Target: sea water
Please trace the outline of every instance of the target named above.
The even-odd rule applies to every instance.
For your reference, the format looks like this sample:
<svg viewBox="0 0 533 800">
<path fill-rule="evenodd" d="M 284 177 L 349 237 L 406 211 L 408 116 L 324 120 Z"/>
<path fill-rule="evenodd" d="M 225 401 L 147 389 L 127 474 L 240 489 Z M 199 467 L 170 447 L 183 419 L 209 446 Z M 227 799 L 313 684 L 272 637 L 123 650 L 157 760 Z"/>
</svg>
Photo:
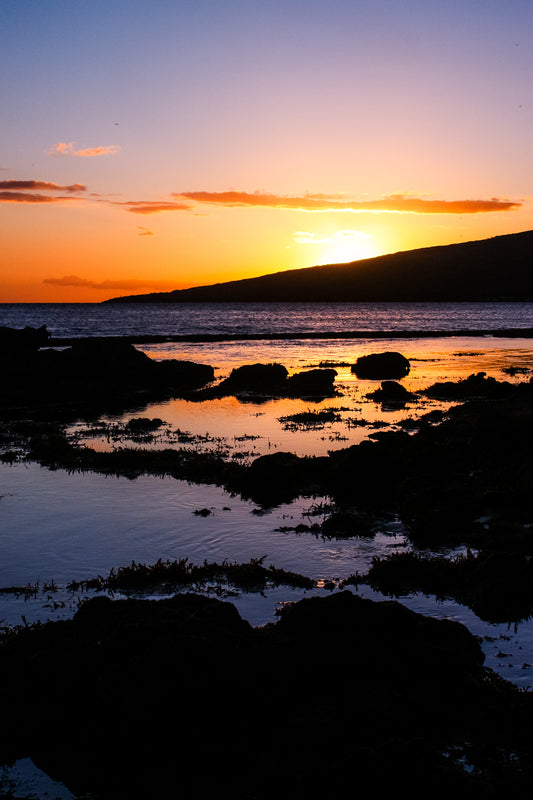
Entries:
<svg viewBox="0 0 533 800">
<path fill-rule="evenodd" d="M 141 303 L 115 304 L 88 303 L 76 304 L 0 304 L 0 326 L 20 327 L 45 325 L 54 337 L 98 336 L 187 335 L 211 335 L 290 334 L 306 332 L 377 331 L 429 331 L 490 330 L 533 327 L 533 302 L 494 302 L 462 303 L 229 303 L 145 304 Z"/>
</svg>

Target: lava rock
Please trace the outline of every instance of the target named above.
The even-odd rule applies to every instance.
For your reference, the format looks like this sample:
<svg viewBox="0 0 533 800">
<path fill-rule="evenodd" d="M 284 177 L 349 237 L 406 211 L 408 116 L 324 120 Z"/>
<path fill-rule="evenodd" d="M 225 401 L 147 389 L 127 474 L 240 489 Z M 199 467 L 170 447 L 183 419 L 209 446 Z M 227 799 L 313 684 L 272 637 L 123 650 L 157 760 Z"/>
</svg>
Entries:
<svg viewBox="0 0 533 800">
<path fill-rule="evenodd" d="M 382 352 L 384 353 L 371 354 L 359 357 L 356 362 L 350 369 L 359 379 L 400 379 L 408 374 L 410 370 L 410 364 L 408 358 L 397 352 Z"/>
<path fill-rule="evenodd" d="M 403 405 L 417 396 L 410 392 L 400 384 L 395 381 L 382 381 L 380 389 L 366 395 L 369 398 L 381 403 L 391 405 Z"/>
</svg>

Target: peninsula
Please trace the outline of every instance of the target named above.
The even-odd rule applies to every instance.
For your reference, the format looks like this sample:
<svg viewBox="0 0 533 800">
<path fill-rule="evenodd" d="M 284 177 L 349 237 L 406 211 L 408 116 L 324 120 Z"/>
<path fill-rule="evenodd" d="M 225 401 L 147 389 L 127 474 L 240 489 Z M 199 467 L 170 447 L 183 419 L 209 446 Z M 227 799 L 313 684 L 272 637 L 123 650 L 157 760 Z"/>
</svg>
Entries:
<svg viewBox="0 0 533 800">
<path fill-rule="evenodd" d="M 165 292 L 118 297 L 105 301 L 113 303 L 270 302 L 364 302 L 441 301 L 527 301 L 533 299 L 533 230 L 476 241 L 404 251 L 352 262 L 288 270 L 252 278 Z"/>
</svg>

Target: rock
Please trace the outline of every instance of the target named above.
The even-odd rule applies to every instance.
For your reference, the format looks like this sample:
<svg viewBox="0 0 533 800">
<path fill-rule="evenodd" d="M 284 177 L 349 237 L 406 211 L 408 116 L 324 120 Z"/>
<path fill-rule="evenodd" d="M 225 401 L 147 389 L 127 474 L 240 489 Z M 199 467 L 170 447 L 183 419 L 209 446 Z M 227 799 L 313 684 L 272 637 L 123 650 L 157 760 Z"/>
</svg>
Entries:
<svg viewBox="0 0 533 800">
<path fill-rule="evenodd" d="M 192 390 L 201 388 L 214 380 L 214 370 L 212 366 L 189 361 L 175 360 L 171 359 L 156 362 L 158 373 L 158 381 L 184 389 Z"/>
<path fill-rule="evenodd" d="M 156 363 L 145 354 L 136 349 L 133 345 L 126 342 L 109 339 L 88 338 L 80 340 L 69 349 L 62 352 L 60 366 L 63 377 L 68 380 L 82 379 L 86 381 L 139 384 L 153 377 L 157 368 Z"/>
<path fill-rule="evenodd" d="M 145 403 L 151 399 L 165 399 L 169 397 L 186 396 L 214 379 L 214 371 L 211 366 L 185 361 L 170 360 L 157 362 L 124 340 L 109 338 L 88 338 L 77 341 L 69 348 L 61 350 L 50 348 L 38 350 L 38 343 L 48 333 L 40 328 L 35 336 L 23 337 L 33 349 L 24 350 L 24 359 L 11 350 L 1 358 L 5 388 L 0 401 L 0 406 L 16 408 L 38 408 L 40 413 L 45 406 L 61 406 L 61 414 L 78 413 L 81 408 L 97 414 L 102 407 L 116 412 L 126 407 Z"/>
<path fill-rule="evenodd" d="M 321 527 L 321 532 L 324 537 L 333 538 L 370 537 L 373 535 L 372 521 L 369 516 L 365 514 L 358 514 L 348 511 L 335 511 L 324 520 Z"/>
<path fill-rule="evenodd" d="M 44 325 L 39 328 L 26 327 L 23 329 L 16 329 L 4 326 L 0 326 L 0 352 L 3 354 L 29 352 L 36 351 L 41 347 L 47 346 L 50 334 Z"/>
<path fill-rule="evenodd" d="M 371 354 L 359 357 L 350 370 L 360 379 L 400 379 L 408 374 L 410 370 L 410 364 L 407 358 L 397 352 L 382 352 L 384 353 Z"/>
<path fill-rule="evenodd" d="M 338 372 L 334 369 L 313 369 L 307 371 L 296 373 L 287 379 L 286 384 L 288 391 L 298 397 L 305 396 L 331 396 L 334 392 L 333 385 Z"/>
<path fill-rule="evenodd" d="M 366 395 L 367 397 L 383 404 L 396 405 L 405 405 L 406 402 L 416 398 L 416 395 L 410 392 L 400 384 L 394 381 L 382 381 L 380 389 Z"/>
<path fill-rule="evenodd" d="M 277 452 L 255 458 L 248 471 L 248 477 L 246 489 L 247 494 L 262 506 L 276 505 L 293 496 L 297 486 L 305 484 L 306 477 L 305 460 L 292 453 L 282 452 Z"/>
<path fill-rule="evenodd" d="M 267 364 L 258 364 L 246 365 L 233 369 L 230 375 L 226 380 L 221 382 L 218 390 L 227 394 L 232 394 L 236 392 L 244 392 L 248 391 L 266 393 L 277 393 L 285 382 L 288 375 L 288 371 L 283 365 L 275 363 Z"/>
<path fill-rule="evenodd" d="M 353 795 L 354 782 L 380 797 L 406 793 L 414 800 L 430 797 L 529 797 L 532 786 L 530 742 L 530 700 L 484 670 L 481 644 L 458 622 L 425 618 L 394 602 L 373 603 L 345 591 L 286 605 L 277 623 L 251 629 L 231 604 L 187 594 L 159 601 L 92 599 L 83 604 L 73 619 L 24 630 L 2 642 L 0 680 L 3 731 L 2 763 L 29 753 L 41 768 L 76 789 L 76 796 L 91 794 L 104 800 L 176 796 L 223 796 L 301 800 L 312 797 L 332 798 Z M 279 729 L 287 732 L 286 746 L 279 747 Z M 474 767 L 471 774 L 461 766 L 465 756 Z"/>
<path fill-rule="evenodd" d="M 144 417 L 137 417 L 129 420 L 125 427 L 129 431 L 136 434 L 146 434 L 151 433 L 163 425 L 163 421 L 159 418 L 154 418 L 152 419 Z"/>
<path fill-rule="evenodd" d="M 485 372 L 481 372 L 470 375 L 467 379 L 456 382 L 445 382 L 437 383 L 422 392 L 425 396 L 432 398 L 446 400 L 462 400 L 474 398 L 484 398 L 491 399 L 502 398 L 513 393 L 513 384 L 506 381 L 498 382 L 494 377 L 487 377 Z"/>
</svg>

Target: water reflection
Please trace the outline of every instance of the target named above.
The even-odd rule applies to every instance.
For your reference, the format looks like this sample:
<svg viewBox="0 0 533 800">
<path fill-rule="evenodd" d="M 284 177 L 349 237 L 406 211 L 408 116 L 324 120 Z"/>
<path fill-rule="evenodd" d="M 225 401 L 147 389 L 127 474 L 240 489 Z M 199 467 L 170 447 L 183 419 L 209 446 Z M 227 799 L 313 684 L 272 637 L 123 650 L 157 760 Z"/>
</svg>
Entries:
<svg viewBox="0 0 533 800">
<path fill-rule="evenodd" d="M 382 557 L 406 545 L 401 529 L 385 528 L 371 539 L 332 539 L 286 530 L 305 520 L 315 498 L 303 498 L 260 515 L 252 513 L 256 507 L 213 486 L 198 486 L 168 478 L 145 476 L 133 480 L 90 474 L 70 474 L 45 470 L 31 464 L 1 465 L 0 538 L 1 587 L 53 581 L 60 585 L 102 574 L 133 561 L 148 563 L 185 557 L 196 562 L 229 560 L 242 562 L 267 555 L 267 562 L 326 582 L 367 570 L 373 557 Z M 242 403 L 232 396 L 200 403 L 181 400 L 160 403 L 117 417 L 102 417 L 100 429 L 78 424 L 69 432 L 92 447 L 110 449 L 123 445 L 220 449 L 229 458 L 244 460 L 272 451 L 288 451 L 301 455 L 318 455 L 359 442 L 379 430 L 376 426 L 393 427 L 416 421 L 430 410 L 447 410 L 449 404 L 421 399 L 391 411 L 365 397 L 380 383 L 356 380 L 348 365 L 365 353 L 397 349 L 411 360 L 411 371 L 401 384 L 414 393 L 437 381 L 456 380 L 481 370 L 498 379 L 525 380 L 524 375 L 509 377 L 503 370 L 513 366 L 533 369 L 532 341 L 452 338 L 439 340 L 356 342 L 341 340 L 150 346 L 143 349 L 154 357 L 188 359 L 217 365 L 217 377 L 227 376 L 233 367 L 246 363 L 282 362 L 292 373 L 327 361 L 336 363 L 338 396 L 316 403 L 295 399 L 270 400 L 263 403 Z M 404 601 L 427 613 L 456 616 L 485 638 L 490 664 L 518 682 L 529 682 L 528 663 L 533 663 L 533 625 L 524 623 L 503 649 L 501 637 L 507 635 L 505 627 L 482 624 L 467 609 L 418 596 Z M 0 596 L 0 620 L 11 624 L 73 613 L 77 599 L 55 593 L 48 598 Z M 241 613 L 257 625 L 273 619 L 277 601 L 301 597 L 301 592 L 276 589 L 257 595 L 239 595 L 234 599 Z M 282 418 L 309 410 L 333 411 L 335 418 L 320 425 L 286 427 Z M 147 442 L 124 431 L 129 420 L 140 415 L 163 420 Z M 193 513 L 207 507 L 212 513 L 204 517 Z"/>
</svg>

